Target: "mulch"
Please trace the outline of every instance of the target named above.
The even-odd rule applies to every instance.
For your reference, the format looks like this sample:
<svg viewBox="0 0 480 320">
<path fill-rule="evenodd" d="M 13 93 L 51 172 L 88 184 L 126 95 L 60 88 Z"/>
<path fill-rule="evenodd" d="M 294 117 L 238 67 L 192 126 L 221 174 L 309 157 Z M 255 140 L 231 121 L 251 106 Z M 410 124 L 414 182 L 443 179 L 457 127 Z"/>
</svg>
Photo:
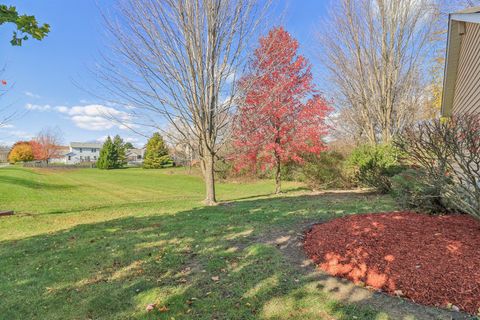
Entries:
<svg viewBox="0 0 480 320">
<path fill-rule="evenodd" d="M 480 313 L 480 221 L 466 215 L 456 215 L 436 216 L 407 212 L 386 213 L 355 215 L 335 219 L 326 223 L 314 225 L 305 237 L 304 248 L 311 259 L 323 270 L 332 275 L 348 279 L 358 284 L 377 289 L 392 295 L 402 296 L 421 304 L 458 309 L 473 314 Z"/>
</svg>

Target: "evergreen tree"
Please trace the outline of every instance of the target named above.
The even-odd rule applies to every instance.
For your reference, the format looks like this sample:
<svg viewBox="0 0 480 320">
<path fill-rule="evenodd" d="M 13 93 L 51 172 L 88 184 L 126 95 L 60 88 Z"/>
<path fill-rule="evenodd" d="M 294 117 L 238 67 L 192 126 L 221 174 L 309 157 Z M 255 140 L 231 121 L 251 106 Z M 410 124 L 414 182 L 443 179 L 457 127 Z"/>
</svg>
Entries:
<svg viewBox="0 0 480 320">
<path fill-rule="evenodd" d="M 131 142 L 127 142 L 124 144 L 125 150 L 134 149 L 134 147 L 132 143 Z"/>
<path fill-rule="evenodd" d="M 143 167 L 147 169 L 152 169 L 161 168 L 166 165 L 174 163 L 168 154 L 168 149 L 162 137 L 159 133 L 154 133 L 147 143 L 146 148 L 144 159 Z"/>
<path fill-rule="evenodd" d="M 111 136 L 108 136 L 101 149 L 99 158 L 97 162 L 97 168 L 102 169 L 111 169 L 116 168 L 118 159 L 118 155 L 117 150 L 114 145 L 110 137 Z"/>
<path fill-rule="evenodd" d="M 120 168 L 124 167 L 127 163 L 126 150 L 125 144 L 122 138 L 118 135 L 116 135 L 113 140 L 113 144 L 116 151 L 117 157 L 115 165 L 115 168 Z"/>
</svg>

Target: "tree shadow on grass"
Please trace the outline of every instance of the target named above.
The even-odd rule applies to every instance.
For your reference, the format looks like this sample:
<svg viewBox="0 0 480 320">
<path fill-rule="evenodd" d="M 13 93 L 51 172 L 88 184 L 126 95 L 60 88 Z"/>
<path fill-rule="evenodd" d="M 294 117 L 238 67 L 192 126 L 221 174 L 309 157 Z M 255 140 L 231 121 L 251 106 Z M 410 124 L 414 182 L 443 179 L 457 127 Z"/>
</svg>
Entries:
<svg viewBox="0 0 480 320">
<path fill-rule="evenodd" d="M 53 184 L 42 182 L 37 181 L 30 179 L 26 179 L 18 177 L 8 176 L 4 176 L 0 176 L 0 181 L 5 184 L 9 184 L 23 187 L 31 189 L 57 190 L 62 190 L 73 189 L 77 187 L 73 185 L 63 184 Z"/>
<path fill-rule="evenodd" d="M 333 278 L 320 275 L 311 269 L 300 271 L 293 261 L 283 254 L 275 239 L 279 236 L 302 232 L 305 225 L 313 221 L 324 220 L 355 212 L 382 211 L 389 207 L 380 198 L 354 197 L 347 203 L 340 203 L 330 196 L 301 196 L 239 201 L 228 206 L 206 207 L 165 215 L 146 217 L 129 217 L 100 223 L 80 225 L 68 230 L 12 241 L 0 242 L 0 314 L 6 319 L 178 319 L 355 319 L 382 319 L 391 312 L 387 309 L 377 310 L 368 307 L 370 296 L 361 297 L 361 306 L 352 300 L 345 303 L 334 300 L 328 290 L 321 289 L 320 277 Z M 144 310 L 148 303 L 157 303 L 157 309 L 149 314 Z M 406 312 L 402 317 L 407 320 L 410 315 Z"/>
</svg>

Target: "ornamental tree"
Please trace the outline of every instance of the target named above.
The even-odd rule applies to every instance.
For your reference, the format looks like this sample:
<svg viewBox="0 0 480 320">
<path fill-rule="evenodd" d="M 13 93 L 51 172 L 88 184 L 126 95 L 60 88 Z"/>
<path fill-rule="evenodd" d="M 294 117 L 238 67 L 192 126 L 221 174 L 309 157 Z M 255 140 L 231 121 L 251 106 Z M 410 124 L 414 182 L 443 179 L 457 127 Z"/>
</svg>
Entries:
<svg viewBox="0 0 480 320">
<path fill-rule="evenodd" d="M 168 154 L 168 149 L 162 136 L 158 132 L 153 134 L 153 136 L 149 139 L 147 143 L 146 148 L 144 159 L 143 168 L 148 169 L 156 169 L 161 168 L 166 165 L 173 162 Z"/>
<path fill-rule="evenodd" d="M 56 129 L 46 128 L 39 132 L 37 136 L 30 142 L 34 156 L 35 160 L 39 160 L 47 162 L 51 159 L 60 158 L 61 154 L 61 148 L 60 150 L 61 140 L 62 134 L 60 130 Z"/>
<path fill-rule="evenodd" d="M 120 168 L 124 167 L 127 163 L 126 150 L 125 144 L 122 138 L 118 135 L 116 135 L 113 140 L 113 144 L 116 151 L 117 156 L 115 168 Z"/>
<path fill-rule="evenodd" d="M 118 156 L 117 149 L 112 141 L 112 140 L 109 135 L 101 148 L 99 158 L 97 162 L 97 168 L 102 169 L 113 169 L 117 168 L 118 160 Z"/>
<path fill-rule="evenodd" d="M 34 155 L 32 149 L 32 147 L 29 142 L 24 141 L 20 141 L 16 143 L 15 143 L 12 148 L 8 156 L 8 161 L 11 163 L 23 162 L 30 161 L 34 160 Z"/>
<path fill-rule="evenodd" d="M 275 174 L 276 193 L 281 192 L 281 165 L 290 162 L 302 163 L 304 155 L 311 154 L 317 154 L 326 149 L 323 139 L 327 133 L 328 127 L 324 120 L 331 110 L 326 100 L 319 94 L 314 85 L 310 66 L 305 57 L 297 53 L 299 44 L 282 26 L 271 30 L 266 37 L 261 38 L 259 46 L 255 51 L 251 61 L 249 71 L 240 81 L 242 93 L 235 119 L 233 134 L 233 142 L 235 151 L 233 157 L 237 171 L 246 168 L 265 171 L 273 169 Z"/>
</svg>

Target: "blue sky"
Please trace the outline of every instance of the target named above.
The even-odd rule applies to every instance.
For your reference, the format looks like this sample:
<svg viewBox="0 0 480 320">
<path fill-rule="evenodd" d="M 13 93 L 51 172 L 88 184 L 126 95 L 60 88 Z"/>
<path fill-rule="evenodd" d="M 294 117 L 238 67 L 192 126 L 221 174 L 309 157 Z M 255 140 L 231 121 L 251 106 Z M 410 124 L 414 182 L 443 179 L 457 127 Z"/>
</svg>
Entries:
<svg viewBox="0 0 480 320">
<path fill-rule="evenodd" d="M 13 1 L 3 0 L 2 3 L 16 6 L 19 12 L 35 15 L 40 22 L 48 22 L 51 26 L 51 32 L 43 41 L 29 40 L 21 47 L 12 47 L 9 42 L 13 29 L 12 25 L 1 25 L 0 30 L 0 67 L 5 66 L 5 72 L 0 77 L 7 80 L 12 87 L 0 102 L 2 105 L 11 104 L 13 109 L 26 114 L 10 123 L 8 127 L 0 129 L 0 144 L 10 144 L 18 140 L 28 140 L 44 127 L 58 127 L 63 133 L 63 142 L 67 144 L 72 141 L 90 141 L 101 140 L 107 135 L 119 134 L 125 139 L 141 146 L 145 139 L 126 129 L 120 128 L 107 120 L 96 118 L 93 105 L 101 105 L 108 108 L 104 103 L 76 85 L 80 83 L 87 87 L 94 82 L 88 68 L 93 66 L 98 60 L 99 52 L 109 52 L 104 45 L 105 37 L 99 10 L 107 10 L 113 5 L 113 0 L 21 0 Z M 283 0 L 278 2 L 278 14 L 284 16 L 280 21 L 300 43 L 302 52 L 315 66 L 315 34 L 318 30 L 317 26 L 326 12 L 329 0 Z M 277 13 L 272 13 L 273 18 Z"/>
</svg>

